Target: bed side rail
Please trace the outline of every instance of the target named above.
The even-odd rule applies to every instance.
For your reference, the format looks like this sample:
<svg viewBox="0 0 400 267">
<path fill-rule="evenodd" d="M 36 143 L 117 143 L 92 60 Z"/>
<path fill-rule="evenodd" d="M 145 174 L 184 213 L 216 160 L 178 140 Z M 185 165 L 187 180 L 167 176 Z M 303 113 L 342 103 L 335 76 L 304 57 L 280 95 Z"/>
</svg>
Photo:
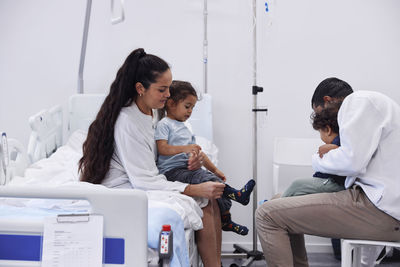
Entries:
<svg viewBox="0 0 400 267">
<path fill-rule="evenodd" d="M 29 124 L 32 130 L 29 140 L 28 149 L 28 156 L 30 163 L 34 163 L 41 159 L 49 157 L 53 153 L 62 145 L 63 123 L 63 114 L 61 106 L 59 105 L 47 110 L 43 110 L 29 118 Z"/>
</svg>

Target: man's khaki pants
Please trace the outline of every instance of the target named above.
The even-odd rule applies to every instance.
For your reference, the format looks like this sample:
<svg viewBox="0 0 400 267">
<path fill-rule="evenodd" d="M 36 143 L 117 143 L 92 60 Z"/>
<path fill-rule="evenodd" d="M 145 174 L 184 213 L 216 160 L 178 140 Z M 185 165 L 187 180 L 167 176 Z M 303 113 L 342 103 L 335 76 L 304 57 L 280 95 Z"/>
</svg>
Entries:
<svg viewBox="0 0 400 267">
<path fill-rule="evenodd" d="M 354 186 L 353 188 L 333 193 L 324 193 L 275 199 L 266 202 L 256 210 L 256 222 L 257 230 L 268 266 L 273 267 L 308 266 L 304 240 L 304 234 L 314 235 L 333 238 L 344 238 L 378 240 L 395 241 L 400 241 L 400 222 L 375 207 L 369 200 L 360 187 Z"/>
</svg>

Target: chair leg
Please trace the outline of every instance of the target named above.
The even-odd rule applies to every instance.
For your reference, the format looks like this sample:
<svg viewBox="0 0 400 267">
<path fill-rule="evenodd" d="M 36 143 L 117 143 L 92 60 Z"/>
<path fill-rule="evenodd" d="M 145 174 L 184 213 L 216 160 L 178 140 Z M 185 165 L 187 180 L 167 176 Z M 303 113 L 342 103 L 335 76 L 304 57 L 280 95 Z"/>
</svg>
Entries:
<svg viewBox="0 0 400 267">
<path fill-rule="evenodd" d="M 345 240 L 342 241 L 341 256 L 341 267 L 352 267 L 352 251 L 354 247 L 349 243 Z"/>
</svg>

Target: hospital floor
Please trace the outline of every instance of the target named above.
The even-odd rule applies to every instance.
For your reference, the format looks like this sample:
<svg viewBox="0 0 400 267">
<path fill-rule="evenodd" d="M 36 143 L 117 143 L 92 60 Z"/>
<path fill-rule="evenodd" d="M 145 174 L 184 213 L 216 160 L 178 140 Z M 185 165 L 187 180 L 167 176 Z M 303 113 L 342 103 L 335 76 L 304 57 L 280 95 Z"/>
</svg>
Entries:
<svg viewBox="0 0 400 267">
<path fill-rule="evenodd" d="M 309 266 L 312 267 L 340 267 L 341 265 L 340 261 L 335 259 L 333 255 L 333 253 L 309 253 L 308 256 L 309 262 Z M 222 262 L 223 267 L 229 267 L 233 263 L 237 264 L 237 266 L 242 266 L 240 265 L 242 261 L 243 260 L 227 259 L 223 259 Z M 376 266 L 391 267 L 399 267 L 400 265 L 400 261 L 396 261 L 398 262 L 384 262 Z M 263 267 L 267 266 L 265 260 L 261 261 L 257 261 L 252 263 L 251 267 Z"/>
</svg>

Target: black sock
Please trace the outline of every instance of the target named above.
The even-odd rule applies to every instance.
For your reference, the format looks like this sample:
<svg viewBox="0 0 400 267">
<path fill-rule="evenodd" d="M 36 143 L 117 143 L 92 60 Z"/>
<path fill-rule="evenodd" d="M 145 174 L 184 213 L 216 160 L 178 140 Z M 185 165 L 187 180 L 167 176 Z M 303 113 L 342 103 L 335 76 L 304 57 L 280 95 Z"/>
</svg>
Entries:
<svg viewBox="0 0 400 267">
<path fill-rule="evenodd" d="M 230 213 L 226 213 L 228 214 L 221 215 L 222 229 L 224 231 L 231 231 L 241 235 L 247 235 L 248 233 L 248 228 L 245 226 L 244 226 L 237 224 L 231 220 L 231 215 Z"/>
<path fill-rule="evenodd" d="M 247 205 L 249 202 L 250 195 L 255 185 L 255 181 L 252 179 L 247 182 L 247 183 L 242 189 L 238 190 L 237 190 L 226 184 L 225 187 L 223 195 L 229 198 L 242 204 L 243 205 Z"/>
</svg>

